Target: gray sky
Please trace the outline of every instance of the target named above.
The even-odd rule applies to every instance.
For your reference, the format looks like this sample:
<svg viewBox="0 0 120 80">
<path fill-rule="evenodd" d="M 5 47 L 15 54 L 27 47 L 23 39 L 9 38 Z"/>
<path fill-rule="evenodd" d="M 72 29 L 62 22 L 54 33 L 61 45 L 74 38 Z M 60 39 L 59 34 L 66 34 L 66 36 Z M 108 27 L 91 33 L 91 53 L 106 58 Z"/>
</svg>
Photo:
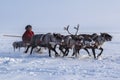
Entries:
<svg viewBox="0 0 120 80">
<path fill-rule="evenodd" d="M 36 32 L 60 32 L 64 31 L 63 28 L 64 26 L 71 25 L 71 29 L 78 24 L 80 24 L 80 31 L 78 32 L 102 32 L 109 31 L 119 32 L 120 20 L 120 0 L 0 0 L 0 24 L 1 28 L 0 32 L 12 32 L 22 33 L 24 32 L 24 28 L 27 24 L 31 24 L 33 26 L 33 30 Z"/>
</svg>

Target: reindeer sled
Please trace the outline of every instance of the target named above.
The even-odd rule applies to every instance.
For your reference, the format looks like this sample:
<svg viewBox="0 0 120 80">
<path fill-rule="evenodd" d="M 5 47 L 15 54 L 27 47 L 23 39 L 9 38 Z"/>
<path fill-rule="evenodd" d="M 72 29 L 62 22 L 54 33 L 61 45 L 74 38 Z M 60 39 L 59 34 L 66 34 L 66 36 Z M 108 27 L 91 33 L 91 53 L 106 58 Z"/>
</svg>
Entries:
<svg viewBox="0 0 120 80">
<path fill-rule="evenodd" d="M 29 44 L 30 43 L 25 43 L 22 41 L 15 41 L 14 43 L 13 41 L 13 45 L 12 43 L 14 51 L 17 49 L 19 49 L 20 52 L 20 48 L 24 47 L 25 49 Z"/>
<path fill-rule="evenodd" d="M 60 55 L 56 49 L 57 48 L 58 48 L 61 53 L 62 51 L 62 55 L 63 57 L 68 55 L 69 53 L 69 49 L 72 49 L 73 53 L 72 51 L 72 56 L 78 57 L 76 56 L 78 56 L 81 49 L 84 49 L 88 54 L 88 56 L 92 56 L 91 55 L 89 51 L 89 49 L 92 50 L 93 55 L 94 59 L 100 58 L 98 57 L 101 56 L 101 55 L 103 51 L 104 50 L 102 46 L 105 42 L 110 41 L 112 40 L 112 36 L 111 35 L 107 33 L 103 33 L 97 34 L 98 33 L 88 34 L 78 34 L 79 26 L 80 25 L 76 25 L 78 26 L 73 28 L 76 30 L 75 34 L 72 34 L 69 30 L 69 25 L 66 27 L 63 28 L 68 32 L 68 35 L 63 35 L 59 33 L 53 33 L 39 34 L 35 34 L 32 38 L 29 44 L 23 43 L 22 41 L 14 42 L 13 43 L 14 50 L 18 48 L 20 50 L 21 47 L 25 47 L 26 48 L 25 52 L 26 54 L 31 46 L 30 54 L 34 53 L 33 52 L 33 49 L 37 47 L 41 47 L 38 50 L 39 52 L 42 46 L 43 48 L 47 48 L 48 49 L 49 57 L 51 57 L 51 51 L 53 51 L 54 52 L 56 57 Z M 96 49 L 100 50 L 100 52 L 97 56 Z M 57 47 L 58 45 L 60 47 Z"/>
<path fill-rule="evenodd" d="M 78 26 L 73 28 L 77 30 L 76 31 L 75 34 L 70 33 L 69 28 L 69 24 L 68 26 L 64 28 L 68 33 L 70 35 L 62 35 L 58 33 L 57 34 L 53 33 L 49 33 L 43 34 L 34 35 L 32 40 L 31 41 L 30 45 L 28 46 L 25 52 L 27 53 L 30 47 L 31 47 L 30 55 L 31 54 L 32 54 L 33 49 L 38 46 L 43 47 L 44 47 L 48 48 L 48 52 L 50 57 L 51 57 L 51 52 L 52 50 L 55 54 L 55 56 L 60 56 L 60 55 L 56 50 L 57 47 L 55 46 L 59 45 L 59 47 L 58 47 L 61 52 L 62 52 L 63 56 L 63 57 L 68 55 L 69 53 L 69 49 L 72 49 L 73 51 L 72 57 L 73 56 L 77 57 L 78 56 L 81 49 L 83 49 L 87 52 L 90 57 L 91 55 L 88 49 L 91 49 L 93 54 L 93 56 L 95 59 L 99 57 L 99 55 L 100 57 L 103 51 L 102 44 L 103 46 L 104 42 L 110 41 L 112 40 L 112 36 L 107 33 L 103 33 L 97 34 L 98 33 L 88 34 L 78 34 L 79 26 L 80 25 L 76 25 Z M 100 50 L 100 53 L 97 55 L 95 51 L 96 49 Z M 37 43 L 40 41 L 41 41 L 41 43 Z"/>
<path fill-rule="evenodd" d="M 21 47 L 22 48 L 25 48 L 26 49 L 29 44 L 30 46 L 30 43 L 26 43 L 22 41 L 15 41 L 12 43 L 13 49 L 15 52 L 17 48 L 20 52 Z M 10 35 L 4 35 L 2 36 L 9 37 L 21 38 L 23 36 Z M 37 47 L 36 50 L 36 52 L 41 48 Z"/>
<path fill-rule="evenodd" d="M 26 48 L 31 44 L 29 43 L 25 43 L 22 41 L 15 41 L 15 43 L 14 41 L 12 45 L 15 52 L 16 48 L 17 49 L 20 51 L 21 47 L 22 48 L 28 49 Z M 42 51 L 43 51 L 41 47 L 36 47 L 34 51 L 34 52 L 38 53 L 42 53 Z"/>
</svg>

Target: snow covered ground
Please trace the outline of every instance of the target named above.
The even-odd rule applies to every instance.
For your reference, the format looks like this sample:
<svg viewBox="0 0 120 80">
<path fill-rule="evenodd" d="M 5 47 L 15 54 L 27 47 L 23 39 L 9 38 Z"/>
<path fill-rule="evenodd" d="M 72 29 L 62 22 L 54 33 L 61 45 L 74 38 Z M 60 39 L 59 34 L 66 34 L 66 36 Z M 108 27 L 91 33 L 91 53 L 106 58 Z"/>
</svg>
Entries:
<svg viewBox="0 0 120 80">
<path fill-rule="evenodd" d="M 52 57 L 48 57 L 48 54 L 46 50 L 42 51 L 45 53 L 41 54 L 35 53 L 31 55 L 23 53 L 24 49 L 23 47 L 20 51 L 19 53 L 19 50 L 13 51 L 12 42 L 21 40 L 19 38 L 7 37 L 2 36 L 2 34 L 0 34 L 0 80 L 120 80 L 120 39 L 120 33 L 109 33 L 113 36 L 113 40 L 110 42 L 108 42 L 103 45 L 104 49 L 101 59 L 97 60 L 94 60 L 93 57 L 88 57 L 86 52 L 83 50 L 80 51 L 80 54 L 81 53 L 79 58 L 73 58 L 67 57 L 63 58 L 59 57 L 56 58 Z M 71 56 L 71 54 L 68 55 Z M 97 52 L 99 52 L 98 50 Z"/>
</svg>

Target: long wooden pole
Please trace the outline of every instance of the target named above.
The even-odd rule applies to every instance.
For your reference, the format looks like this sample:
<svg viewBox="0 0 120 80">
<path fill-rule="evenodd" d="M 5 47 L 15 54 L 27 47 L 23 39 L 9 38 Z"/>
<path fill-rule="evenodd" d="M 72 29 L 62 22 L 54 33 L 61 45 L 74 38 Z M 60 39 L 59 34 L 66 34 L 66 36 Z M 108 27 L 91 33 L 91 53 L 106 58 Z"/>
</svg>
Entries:
<svg viewBox="0 0 120 80">
<path fill-rule="evenodd" d="M 4 35 L 2 36 L 9 37 L 20 37 L 21 38 L 23 36 L 11 35 Z"/>
</svg>

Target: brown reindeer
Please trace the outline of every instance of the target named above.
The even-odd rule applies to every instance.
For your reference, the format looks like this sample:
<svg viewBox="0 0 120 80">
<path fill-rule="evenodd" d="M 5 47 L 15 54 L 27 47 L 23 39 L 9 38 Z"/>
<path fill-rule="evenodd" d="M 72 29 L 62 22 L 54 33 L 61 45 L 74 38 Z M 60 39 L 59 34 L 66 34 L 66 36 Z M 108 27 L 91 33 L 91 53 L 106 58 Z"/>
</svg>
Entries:
<svg viewBox="0 0 120 80">
<path fill-rule="evenodd" d="M 78 53 L 78 49 L 81 47 L 83 47 L 83 44 L 81 40 L 83 39 L 83 37 L 79 35 L 77 35 L 79 28 L 79 23 L 76 28 L 75 26 L 74 29 L 76 29 L 76 30 L 75 34 L 70 33 L 69 28 L 69 24 L 66 28 L 65 26 L 64 28 L 68 33 L 70 35 L 64 36 L 63 40 L 65 41 L 60 45 L 60 49 L 63 54 L 63 56 L 67 56 L 69 52 L 69 49 L 73 49 L 73 55 L 77 53 Z M 88 55 L 90 55 L 88 50 L 87 49 L 83 49 L 87 51 Z M 65 49 L 65 51 L 62 50 Z M 79 42 L 79 47 L 78 45 Z M 76 56 L 77 56 L 77 55 L 76 54 Z"/>
<path fill-rule="evenodd" d="M 98 36 L 95 32 L 95 34 L 90 35 L 92 36 L 87 36 L 91 38 L 90 41 L 89 41 L 86 43 L 85 44 L 86 39 L 83 39 L 84 43 L 83 41 L 83 46 L 79 45 L 82 43 L 76 45 L 75 49 L 77 50 L 74 50 L 78 52 L 80 49 L 87 49 L 85 50 L 90 49 L 92 49 L 93 55 L 95 59 L 97 58 L 102 54 L 103 50 L 102 45 L 105 43 L 103 42 L 111 41 L 112 40 L 112 36 L 107 33 L 102 33 L 99 35 Z M 100 52 L 96 57 L 95 49 L 101 50 L 100 51 Z M 77 54 L 75 53 L 77 52 L 73 53 L 73 55 Z M 83 34 L 82 36 L 84 37 Z M 86 36 L 86 38 L 87 38 L 87 37 Z"/>
<path fill-rule="evenodd" d="M 111 41 L 112 40 L 112 36 L 110 34 L 106 33 L 102 33 L 94 39 L 95 42 L 92 47 L 91 46 L 94 56 L 94 58 L 98 58 L 102 53 L 103 51 L 102 44 L 103 46 L 104 42 Z M 97 49 L 101 50 L 101 51 L 96 57 L 95 49 Z"/>
</svg>

